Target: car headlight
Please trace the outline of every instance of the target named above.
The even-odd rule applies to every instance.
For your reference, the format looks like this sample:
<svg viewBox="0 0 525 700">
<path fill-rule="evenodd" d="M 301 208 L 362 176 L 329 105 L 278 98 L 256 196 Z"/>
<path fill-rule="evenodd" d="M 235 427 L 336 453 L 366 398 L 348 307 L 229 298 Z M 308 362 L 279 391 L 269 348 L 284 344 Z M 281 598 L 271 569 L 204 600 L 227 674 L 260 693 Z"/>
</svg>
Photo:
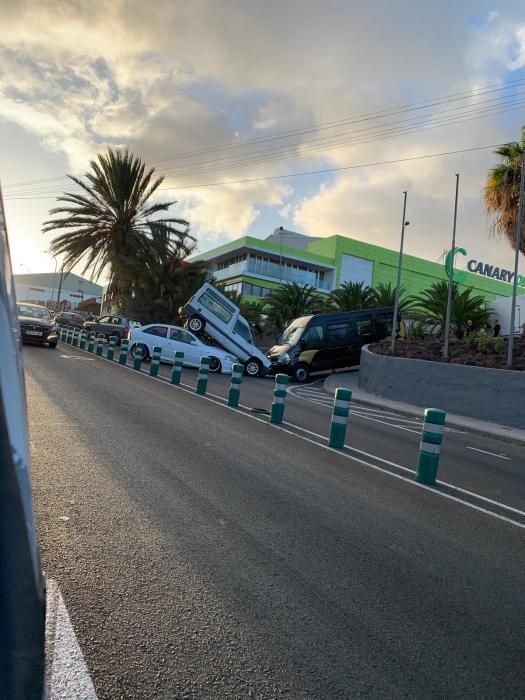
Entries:
<svg viewBox="0 0 525 700">
<path fill-rule="evenodd" d="M 288 353 L 284 352 L 278 356 L 276 360 L 278 364 L 290 364 L 290 357 Z"/>
</svg>

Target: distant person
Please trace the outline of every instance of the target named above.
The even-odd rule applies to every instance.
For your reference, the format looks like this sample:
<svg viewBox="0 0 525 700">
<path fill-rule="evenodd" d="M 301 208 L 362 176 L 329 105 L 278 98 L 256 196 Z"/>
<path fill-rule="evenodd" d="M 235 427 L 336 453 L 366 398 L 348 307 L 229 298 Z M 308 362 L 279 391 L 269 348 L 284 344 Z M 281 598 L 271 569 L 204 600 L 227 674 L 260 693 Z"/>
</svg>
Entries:
<svg viewBox="0 0 525 700">
<path fill-rule="evenodd" d="M 473 326 L 473 322 L 472 320 L 468 320 L 466 326 L 466 335 L 470 335 L 473 331 L 474 330 Z"/>
<path fill-rule="evenodd" d="M 501 330 L 501 326 L 498 320 L 496 320 L 493 329 L 493 336 L 496 337 L 500 336 Z"/>
</svg>

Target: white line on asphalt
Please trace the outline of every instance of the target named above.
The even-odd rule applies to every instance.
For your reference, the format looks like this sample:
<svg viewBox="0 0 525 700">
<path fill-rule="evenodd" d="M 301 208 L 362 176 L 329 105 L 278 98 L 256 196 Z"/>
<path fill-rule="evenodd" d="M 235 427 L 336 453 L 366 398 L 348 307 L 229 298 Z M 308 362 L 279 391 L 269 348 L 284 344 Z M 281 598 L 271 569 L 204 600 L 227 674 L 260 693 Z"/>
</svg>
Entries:
<svg viewBox="0 0 525 700">
<path fill-rule="evenodd" d="M 493 453 L 482 449 L 469 446 L 467 446 L 467 449 L 471 450 L 485 454 L 501 459 L 506 460 L 510 460 L 511 458 L 504 455 L 500 454 Z"/>
<path fill-rule="evenodd" d="M 82 700 L 96 700 L 96 695 L 92 681 L 79 645 L 68 613 L 57 583 L 54 579 L 47 579 L 46 584 L 46 675 L 47 696 L 49 700 L 69 700 L 73 698 L 82 698 Z"/>
<path fill-rule="evenodd" d="M 240 403 L 238 408 L 228 407 L 225 398 L 213 394 L 201 395 L 196 394 L 195 387 L 185 384 L 173 385 L 166 378 L 154 377 L 148 374 L 134 370 L 131 366 L 118 364 L 101 356 L 96 359 L 101 359 L 115 366 L 122 367 L 137 375 L 156 381 L 160 381 L 171 388 L 178 389 L 189 395 L 199 398 L 237 413 L 271 428 L 279 430 L 350 460 L 403 481 L 415 487 L 425 490 L 430 493 L 461 504 L 467 507 L 521 528 L 525 530 L 525 524 L 481 507 L 464 500 L 425 485 L 384 468 L 340 451 L 284 428 L 280 425 L 275 425 L 266 420 L 246 412 L 251 408 Z M 474 497 L 479 500 L 493 504 L 503 509 L 525 516 L 525 512 L 502 503 L 442 481 L 436 481 L 437 484 Z M 415 471 L 345 444 L 345 447 L 354 452 L 361 453 L 379 461 L 413 474 Z M 326 441 L 325 437 L 299 426 L 285 422 L 284 424 Z"/>
</svg>

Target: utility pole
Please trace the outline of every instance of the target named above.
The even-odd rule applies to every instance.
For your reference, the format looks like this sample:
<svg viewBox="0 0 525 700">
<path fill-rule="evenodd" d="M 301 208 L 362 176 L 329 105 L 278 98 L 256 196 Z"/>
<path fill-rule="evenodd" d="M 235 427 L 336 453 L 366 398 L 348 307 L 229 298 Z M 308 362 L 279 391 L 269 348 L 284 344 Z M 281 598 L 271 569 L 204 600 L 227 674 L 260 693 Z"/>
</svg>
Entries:
<svg viewBox="0 0 525 700">
<path fill-rule="evenodd" d="M 510 331 L 508 344 L 507 365 L 508 369 L 512 367 L 514 338 L 514 331 L 516 311 L 516 301 L 518 284 L 519 262 L 523 216 L 525 179 L 525 149 L 522 155 L 522 159 L 520 183 L 518 211 L 516 230 L 515 249 L 515 258 L 513 284 L 510 326 Z"/>
<path fill-rule="evenodd" d="M 397 278 L 396 292 L 392 328 L 392 335 L 391 352 L 395 353 L 396 340 L 398 321 L 398 316 L 400 296 L 401 277 L 404 241 L 405 227 L 409 225 L 409 222 L 405 220 L 407 200 L 407 191 L 404 192 L 403 210 L 401 228 L 401 237 L 399 258 Z"/>
<path fill-rule="evenodd" d="M 454 210 L 453 229 L 451 253 L 451 263 L 449 273 L 448 296 L 445 327 L 444 354 L 444 358 L 448 360 L 449 354 L 449 342 L 451 318 L 452 299 L 454 283 L 454 262 L 456 250 L 456 237 L 457 215 L 459 184 L 459 173 L 456 173 L 455 201 Z"/>
</svg>

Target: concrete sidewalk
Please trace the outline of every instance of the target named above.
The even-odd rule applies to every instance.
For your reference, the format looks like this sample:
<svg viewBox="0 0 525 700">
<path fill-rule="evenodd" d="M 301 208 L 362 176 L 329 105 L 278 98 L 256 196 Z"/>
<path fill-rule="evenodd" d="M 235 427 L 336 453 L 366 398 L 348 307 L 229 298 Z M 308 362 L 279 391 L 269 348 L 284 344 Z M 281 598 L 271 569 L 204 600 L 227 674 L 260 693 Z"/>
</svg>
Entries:
<svg viewBox="0 0 525 700">
<path fill-rule="evenodd" d="M 324 380 L 324 390 L 333 395 L 338 387 L 351 388 L 353 399 L 372 406 L 393 410 L 405 415 L 421 417 L 424 410 L 421 406 L 416 406 L 405 402 L 388 399 L 365 391 L 359 387 L 358 379 L 359 375 L 358 370 L 339 372 L 331 375 Z M 525 444 L 525 430 L 507 427 L 498 424 L 447 412 L 447 425 L 464 429 L 468 431 L 497 439 L 510 441 L 519 444 Z"/>
</svg>

